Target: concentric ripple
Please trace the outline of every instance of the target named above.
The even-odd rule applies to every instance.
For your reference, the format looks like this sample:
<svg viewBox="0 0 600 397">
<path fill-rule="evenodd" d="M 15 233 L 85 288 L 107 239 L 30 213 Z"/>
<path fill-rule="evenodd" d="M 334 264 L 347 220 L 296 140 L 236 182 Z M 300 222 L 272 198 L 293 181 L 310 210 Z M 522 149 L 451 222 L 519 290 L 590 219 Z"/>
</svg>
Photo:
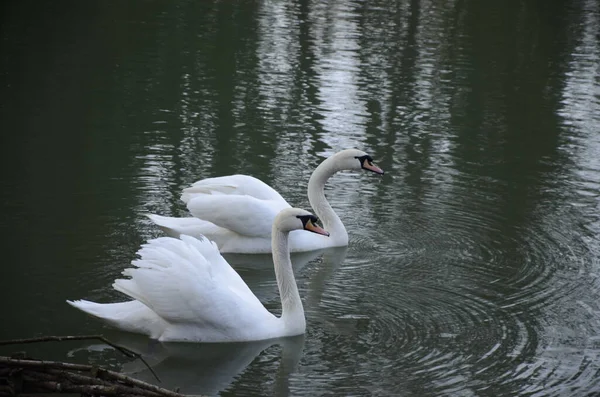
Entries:
<svg viewBox="0 0 600 397">
<path fill-rule="evenodd" d="M 338 354 L 335 368 L 310 372 L 310 376 L 339 388 L 350 375 L 354 384 L 364 385 L 364 394 L 392 394 L 411 384 L 427 385 L 422 394 L 466 395 L 484 393 L 493 382 L 497 395 L 516 395 L 541 392 L 558 395 L 567 390 L 593 390 L 599 383 L 592 377 L 600 372 L 594 361 L 600 344 L 593 338 L 600 330 L 600 321 L 581 321 L 581 313 L 591 320 L 600 313 L 598 304 L 590 300 L 589 290 L 599 290 L 594 277 L 597 266 L 590 251 L 589 241 L 564 222 L 582 216 L 551 202 L 533 209 L 518 222 L 509 222 L 507 218 L 516 216 L 501 206 L 500 181 L 478 195 L 468 194 L 466 187 L 469 183 L 455 183 L 453 193 L 424 192 L 422 208 L 386 201 L 376 202 L 378 216 L 348 225 L 352 238 L 345 262 L 331 277 L 318 307 L 307 309 L 314 323 L 309 331 L 311 340 L 319 340 L 307 352 L 309 362 L 330 362 L 329 355 Z M 564 337 L 576 339 L 582 350 L 565 348 Z M 406 207 L 403 212 L 395 211 L 395 205 Z M 469 195 L 468 203 L 460 198 Z"/>
</svg>

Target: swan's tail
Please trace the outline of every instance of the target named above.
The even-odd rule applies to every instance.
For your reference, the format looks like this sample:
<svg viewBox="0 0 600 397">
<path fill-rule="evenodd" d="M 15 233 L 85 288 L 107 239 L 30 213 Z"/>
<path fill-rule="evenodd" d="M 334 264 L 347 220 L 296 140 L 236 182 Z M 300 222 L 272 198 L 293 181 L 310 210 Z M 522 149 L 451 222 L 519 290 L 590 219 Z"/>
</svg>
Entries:
<svg viewBox="0 0 600 397">
<path fill-rule="evenodd" d="M 88 314 L 106 321 L 111 322 L 120 321 L 135 310 L 139 310 L 141 303 L 133 301 L 127 302 L 103 304 L 85 300 L 75 300 L 73 301 L 67 300 L 67 303 L 76 308 Z"/>
<path fill-rule="evenodd" d="M 73 301 L 67 300 L 67 303 L 74 307 L 87 313 L 93 316 L 103 319 L 112 317 L 112 311 L 107 309 L 107 304 L 101 304 L 85 300 L 77 300 Z"/>
<path fill-rule="evenodd" d="M 79 300 L 71 301 L 67 300 L 68 304 L 88 314 L 104 321 L 112 326 L 126 331 L 145 334 L 154 337 L 158 337 L 166 323 L 146 306 L 140 302 L 135 300 L 126 302 L 102 304 L 84 300 Z"/>
<path fill-rule="evenodd" d="M 205 236 L 211 236 L 219 232 L 219 227 L 210 222 L 193 217 L 183 217 L 185 218 L 170 217 L 153 214 L 145 214 L 152 222 L 159 226 L 168 236 L 178 238 L 182 235 L 188 235 L 199 239 Z"/>
</svg>

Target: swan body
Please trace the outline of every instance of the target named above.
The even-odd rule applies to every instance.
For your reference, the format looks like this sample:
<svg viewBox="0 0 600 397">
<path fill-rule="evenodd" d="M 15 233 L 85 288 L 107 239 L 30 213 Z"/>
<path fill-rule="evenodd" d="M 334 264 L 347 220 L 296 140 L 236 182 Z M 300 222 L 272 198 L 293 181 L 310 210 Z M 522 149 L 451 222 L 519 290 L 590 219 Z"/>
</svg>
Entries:
<svg viewBox="0 0 600 397">
<path fill-rule="evenodd" d="M 129 296 L 132 300 L 126 302 L 102 304 L 84 300 L 66 301 L 71 305 L 116 327 L 125 331 L 144 334 L 161 341 L 226 342 L 253 341 L 303 334 L 306 326 L 303 309 L 293 273 L 288 245 L 288 234 L 294 230 L 307 230 L 327 236 L 327 232 L 316 225 L 316 217 L 308 212 L 300 209 L 291 208 L 282 210 L 276 217 L 272 227 L 273 261 L 282 304 L 282 315 L 278 318 L 266 309 L 238 274 L 221 255 L 216 244 L 206 239 L 183 235 L 179 238 L 163 237 L 151 240 L 138 251 L 139 259 L 133 261 L 134 268 L 126 269 L 123 273 L 129 279 L 116 279 L 113 288 Z"/>
<path fill-rule="evenodd" d="M 215 242 L 222 253 L 271 253 L 271 226 L 276 215 L 282 210 L 291 206 L 277 191 L 258 179 L 247 175 L 231 175 L 200 180 L 184 190 L 181 197 L 194 217 L 180 218 L 149 214 L 148 217 L 170 236 L 190 235 L 195 237 L 204 236 Z M 291 252 L 309 251 L 332 247 L 346 246 L 348 242 L 348 234 L 343 224 L 326 199 L 324 189 L 327 180 L 337 172 L 344 170 L 366 170 L 380 174 L 384 174 L 382 170 L 373 164 L 371 157 L 361 150 L 347 149 L 339 152 L 323 161 L 315 170 L 309 179 L 308 188 L 308 199 L 315 213 L 321 220 L 324 228 L 330 232 L 330 237 L 294 231 L 289 235 Z"/>
</svg>

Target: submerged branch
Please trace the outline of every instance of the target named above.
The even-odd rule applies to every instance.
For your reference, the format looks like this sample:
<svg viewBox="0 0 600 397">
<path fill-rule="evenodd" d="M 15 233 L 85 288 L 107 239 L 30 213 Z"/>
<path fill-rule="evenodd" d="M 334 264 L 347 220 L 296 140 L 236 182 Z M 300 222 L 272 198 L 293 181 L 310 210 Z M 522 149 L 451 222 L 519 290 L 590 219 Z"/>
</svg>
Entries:
<svg viewBox="0 0 600 397">
<path fill-rule="evenodd" d="M 84 335 L 82 336 L 47 336 L 32 338 L 0 341 L 0 345 L 23 344 L 44 342 L 53 341 L 63 341 L 86 340 L 99 340 L 119 351 L 127 357 L 140 359 L 158 381 L 158 382 L 162 382 L 152 368 L 148 364 L 142 356 L 142 355 L 127 348 L 116 344 L 108 340 L 102 335 Z"/>
<path fill-rule="evenodd" d="M 90 365 L 66 363 L 62 362 L 12 358 L 0 356 L 0 380 L 4 380 L 5 385 L 0 385 L 0 396 L 11 396 L 23 393 L 44 392 L 77 393 L 94 396 L 104 395 L 117 396 L 163 397 L 183 397 L 184 395 L 132 378 L 116 372 Z M 10 371 L 3 371 L 6 367 Z"/>
</svg>

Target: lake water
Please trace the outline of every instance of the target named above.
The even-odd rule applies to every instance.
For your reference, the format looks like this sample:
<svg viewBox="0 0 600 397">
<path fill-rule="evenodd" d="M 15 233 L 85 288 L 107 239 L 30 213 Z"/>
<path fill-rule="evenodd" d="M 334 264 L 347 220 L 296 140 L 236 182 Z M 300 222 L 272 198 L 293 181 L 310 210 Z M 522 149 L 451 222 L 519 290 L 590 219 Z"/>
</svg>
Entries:
<svg viewBox="0 0 600 397">
<path fill-rule="evenodd" d="M 209 395 L 495 396 L 590 396 L 600 392 L 600 4 L 596 1 L 382 1 L 203 1 L 8 2 L 4 6 L 1 29 L 1 90 L 2 172 L 0 176 L 0 235 L 2 243 L 0 339 L 100 333 L 143 354 L 161 378 L 161 386 Z M 305 184 L 316 165 L 330 154 L 352 146 L 367 151 L 386 172 L 384 176 L 350 172 L 338 174 L 328 182 L 327 195 L 350 233 L 349 247 L 294 256 L 294 265 L 307 316 L 307 332 L 303 337 L 247 344 L 161 344 L 111 329 L 67 305 L 64 300 L 81 298 L 105 302 L 125 299 L 110 287 L 145 240 L 162 234 L 143 214 L 189 216 L 179 197 L 181 190 L 198 179 L 235 173 L 254 175 L 275 188 L 294 206 L 309 208 Z M 29 354 L 56 360 L 97 363 L 152 382 L 152 376 L 141 366 L 98 341 L 3 347 L 0 354 L 25 348 Z M 230 261 L 269 310 L 281 310 L 270 256 L 235 256 Z"/>
</svg>

